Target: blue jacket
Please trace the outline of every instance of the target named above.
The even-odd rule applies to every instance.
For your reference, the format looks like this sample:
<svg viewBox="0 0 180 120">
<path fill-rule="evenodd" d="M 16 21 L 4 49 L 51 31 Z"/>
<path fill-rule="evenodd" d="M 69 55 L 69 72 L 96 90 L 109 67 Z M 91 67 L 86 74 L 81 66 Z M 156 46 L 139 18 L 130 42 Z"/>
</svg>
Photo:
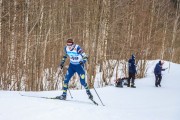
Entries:
<svg viewBox="0 0 180 120">
<path fill-rule="evenodd" d="M 166 70 L 162 68 L 162 65 L 160 61 L 156 64 L 156 65 L 154 69 L 154 74 L 157 75 L 161 75 L 161 71 L 165 71 Z"/>
<path fill-rule="evenodd" d="M 131 73 L 135 74 L 137 71 L 136 71 L 135 58 L 133 54 L 131 60 L 130 58 L 128 62 L 128 66 L 129 70 L 128 68 L 130 74 Z"/>
</svg>

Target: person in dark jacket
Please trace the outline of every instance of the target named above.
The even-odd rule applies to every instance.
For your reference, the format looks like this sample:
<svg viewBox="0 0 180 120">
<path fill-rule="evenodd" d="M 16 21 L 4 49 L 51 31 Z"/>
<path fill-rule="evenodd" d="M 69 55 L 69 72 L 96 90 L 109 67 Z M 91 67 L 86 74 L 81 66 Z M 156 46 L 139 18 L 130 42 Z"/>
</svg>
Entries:
<svg viewBox="0 0 180 120">
<path fill-rule="evenodd" d="M 160 60 L 156 65 L 154 69 L 155 79 L 155 86 L 158 87 L 158 86 L 161 87 L 161 83 L 162 77 L 161 71 L 165 71 L 167 69 L 163 69 L 162 66 L 164 63 L 164 61 Z"/>
<path fill-rule="evenodd" d="M 127 86 L 129 87 L 136 88 L 135 83 L 135 74 L 138 72 L 136 70 L 135 57 L 133 54 L 132 57 L 129 59 L 128 64 L 128 74 L 129 72 L 128 85 Z"/>
</svg>

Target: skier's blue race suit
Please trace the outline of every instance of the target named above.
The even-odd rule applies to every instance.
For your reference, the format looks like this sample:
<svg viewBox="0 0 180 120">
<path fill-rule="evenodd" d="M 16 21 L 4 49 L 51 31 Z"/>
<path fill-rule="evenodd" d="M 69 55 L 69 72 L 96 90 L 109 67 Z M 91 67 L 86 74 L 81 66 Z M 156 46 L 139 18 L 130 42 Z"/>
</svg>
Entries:
<svg viewBox="0 0 180 120">
<path fill-rule="evenodd" d="M 79 75 L 81 84 L 83 85 L 86 90 L 87 94 L 89 91 L 89 89 L 85 80 L 85 73 L 84 64 L 85 64 L 87 60 L 87 56 L 83 51 L 79 45 L 75 44 L 74 43 L 71 47 L 65 46 L 64 51 L 65 51 L 65 55 L 64 55 L 62 60 L 61 61 L 61 65 L 63 62 L 63 65 L 65 61 L 68 56 L 70 57 L 70 62 L 69 67 L 65 76 L 64 84 L 63 89 L 63 95 L 66 95 L 67 94 L 68 84 L 71 78 L 74 74 L 76 71 L 78 75 Z"/>
</svg>

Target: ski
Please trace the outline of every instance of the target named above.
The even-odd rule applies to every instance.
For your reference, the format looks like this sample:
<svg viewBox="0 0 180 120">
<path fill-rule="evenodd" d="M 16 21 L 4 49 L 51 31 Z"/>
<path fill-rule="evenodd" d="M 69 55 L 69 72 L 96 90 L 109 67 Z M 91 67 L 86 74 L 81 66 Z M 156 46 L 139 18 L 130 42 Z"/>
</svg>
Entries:
<svg viewBox="0 0 180 120">
<path fill-rule="evenodd" d="M 29 97 L 39 98 L 50 99 L 58 99 L 54 97 L 49 97 L 37 96 L 28 95 L 24 95 L 20 93 L 18 93 L 22 96 Z"/>
<path fill-rule="evenodd" d="M 98 103 L 92 99 L 90 99 L 94 104 L 98 106 Z"/>
<path fill-rule="evenodd" d="M 92 103 L 82 101 L 74 100 L 61 100 L 55 97 L 48 97 L 38 96 L 28 95 L 24 95 L 20 93 L 19 93 L 21 96 L 28 97 L 40 98 L 45 99 L 50 99 L 64 101 L 69 101 L 81 103 L 86 103 L 90 104 Z M 94 104 L 98 106 L 98 102 L 97 104 L 93 99 L 90 99 L 93 103 Z"/>
</svg>

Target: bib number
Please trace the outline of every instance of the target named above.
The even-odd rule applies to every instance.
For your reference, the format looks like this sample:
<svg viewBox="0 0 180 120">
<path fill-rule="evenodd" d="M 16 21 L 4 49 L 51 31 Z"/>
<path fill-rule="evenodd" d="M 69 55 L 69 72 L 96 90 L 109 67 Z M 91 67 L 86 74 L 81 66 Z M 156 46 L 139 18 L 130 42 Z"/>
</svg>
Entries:
<svg viewBox="0 0 180 120">
<path fill-rule="evenodd" d="M 78 60 L 78 57 L 71 57 L 72 60 Z"/>
</svg>

